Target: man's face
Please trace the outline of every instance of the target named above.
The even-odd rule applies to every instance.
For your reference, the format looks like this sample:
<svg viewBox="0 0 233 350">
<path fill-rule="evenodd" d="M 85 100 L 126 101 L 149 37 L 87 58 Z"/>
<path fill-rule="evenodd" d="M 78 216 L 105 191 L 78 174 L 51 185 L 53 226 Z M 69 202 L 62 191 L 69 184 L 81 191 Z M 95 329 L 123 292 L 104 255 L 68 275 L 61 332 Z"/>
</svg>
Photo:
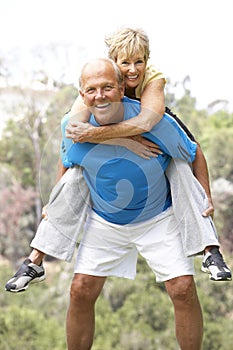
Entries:
<svg viewBox="0 0 233 350">
<path fill-rule="evenodd" d="M 84 70 L 82 76 L 82 91 L 80 93 L 83 98 L 85 104 L 94 115 L 97 122 L 102 125 L 120 122 L 123 120 L 123 106 L 121 100 L 124 95 L 124 87 L 119 85 L 115 71 L 110 63 L 105 61 L 95 61 L 87 65 Z"/>
</svg>

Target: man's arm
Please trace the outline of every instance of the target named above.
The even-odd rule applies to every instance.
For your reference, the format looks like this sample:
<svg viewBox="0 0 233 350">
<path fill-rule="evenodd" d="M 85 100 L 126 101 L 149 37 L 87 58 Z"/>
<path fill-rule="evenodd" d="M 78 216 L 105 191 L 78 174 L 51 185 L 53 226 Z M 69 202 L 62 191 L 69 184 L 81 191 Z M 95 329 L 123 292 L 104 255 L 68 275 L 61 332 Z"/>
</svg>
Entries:
<svg viewBox="0 0 233 350">
<path fill-rule="evenodd" d="M 204 216 L 209 216 L 209 215 L 213 217 L 214 213 L 214 208 L 211 193 L 209 181 L 209 174 L 206 160 L 199 144 L 198 142 L 197 145 L 196 157 L 193 163 L 192 162 L 193 169 L 193 173 L 204 189 L 208 198 L 209 206 L 202 214 Z"/>
<path fill-rule="evenodd" d="M 112 138 L 116 138 L 139 135 L 152 129 L 152 127 L 160 121 L 164 113 L 165 109 L 164 85 L 165 85 L 164 79 L 158 79 L 151 82 L 146 86 L 141 97 L 141 111 L 138 115 L 131 119 L 120 123 L 96 128 L 87 123 L 70 123 L 66 129 L 66 137 L 71 138 L 75 142 L 86 142 L 99 143 Z M 73 108 L 71 113 L 75 114 L 75 110 Z"/>
</svg>

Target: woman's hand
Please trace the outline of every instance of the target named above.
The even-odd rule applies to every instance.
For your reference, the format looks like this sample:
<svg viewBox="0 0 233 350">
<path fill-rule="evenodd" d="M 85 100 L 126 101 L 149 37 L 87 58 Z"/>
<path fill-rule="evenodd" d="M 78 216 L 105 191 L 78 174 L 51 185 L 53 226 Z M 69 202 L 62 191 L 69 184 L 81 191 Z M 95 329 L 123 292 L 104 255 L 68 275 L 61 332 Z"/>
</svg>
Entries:
<svg viewBox="0 0 233 350">
<path fill-rule="evenodd" d="M 124 139 L 126 143 L 125 142 L 125 147 L 126 147 L 133 152 L 141 157 L 145 159 L 149 159 L 153 157 L 157 157 L 159 155 L 163 153 L 160 149 L 158 145 L 139 135 L 135 136 L 133 136 L 129 138 Z"/>
<path fill-rule="evenodd" d="M 65 136 L 70 139 L 75 143 L 77 142 L 81 143 L 89 141 L 88 140 L 88 132 L 94 128 L 96 128 L 95 127 L 88 123 L 80 122 L 77 122 L 73 123 L 68 123 L 68 125 L 66 127 L 66 134 Z"/>
<path fill-rule="evenodd" d="M 88 123 L 78 122 L 73 123 L 69 123 L 66 127 L 66 137 L 71 139 L 74 143 L 78 142 L 80 143 L 87 142 L 102 143 L 115 145 L 119 145 L 125 147 L 136 154 L 145 159 L 149 159 L 153 157 L 157 157 L 158 155 L 164 153 L 160 149 L 158 145 L 139 135 L 106 140 L 100 140 L 91 139 L 93 140 L 88 139 L 88 132 L 96 128 Z"/>
<path fill-rule="evenodd" d="M 209 204 L 208 208 L 207 208 L 202 212 L 202 216 L 206 217 L 211 216 L 213 220 L 214 216 L 214 207 L 213 205 L 212 198 L 208 197 L 208 204 Z"/>
<path fill-rule="evenodd" d="M 46 206 L 47 208 L 46 204 L 42 209 L 42 218 L 45 220 L 49 219 L 48 218 L 48 217 L 46 210 Z"/>
</svg>

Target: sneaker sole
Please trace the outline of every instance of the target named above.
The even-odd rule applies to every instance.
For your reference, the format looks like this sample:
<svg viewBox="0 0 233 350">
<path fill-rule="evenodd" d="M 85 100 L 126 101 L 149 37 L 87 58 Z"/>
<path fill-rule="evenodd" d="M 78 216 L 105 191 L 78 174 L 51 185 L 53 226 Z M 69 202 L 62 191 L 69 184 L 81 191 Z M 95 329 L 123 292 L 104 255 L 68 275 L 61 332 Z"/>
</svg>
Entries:
<svg viewBox="0 0 233 350">
<path fill-rule="evenodd" d="M 223 278 L 225 277 L 221 277 L 217 279 L 216 279 L 212 277 L 210 277 L 210 280 L 217 281 L 232 281 L 232 278 L 227 277 Z"/>
<path fill-rule="evenodd" d="M 228 276 L 222 277 L 217 278 L 217 279 L 212 276 L 208 268 L 206 268 L 203 266 L 202 265 L 201 270 L 202 272 L 210 274 L 209 275 L 209 279 L 215 281 L 231 281 L 232 279 L 232 277 L 226 277 Z"/>
<path fill-rule="evenodd" d="M 9 289 L 5 288 L 6 291 L 15 293 L 22 292 L 27 290 L 30 284 L 36 283 L 44 281 L 46 277 L 45 276 L 44 274 L 43 276 L 39 277 L 36 278 L 31 281 L 26 285 L 23 287 L 19 289 Z"/>
</svg>

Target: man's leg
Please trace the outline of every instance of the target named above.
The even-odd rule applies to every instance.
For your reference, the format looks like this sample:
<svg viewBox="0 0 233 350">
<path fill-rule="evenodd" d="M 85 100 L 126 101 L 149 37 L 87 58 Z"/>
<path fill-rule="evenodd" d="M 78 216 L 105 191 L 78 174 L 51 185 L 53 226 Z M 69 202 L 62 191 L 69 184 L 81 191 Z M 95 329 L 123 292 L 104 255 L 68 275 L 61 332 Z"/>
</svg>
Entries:
<svg viewBox="0 0 233 350">
<path fill-rule="evenodd" d="M 71 285 L 70 296 L 70 302 L 67 314 L 67 324 L 66 328 L 67 334 L 67 342 L 68 350 L 87 350 L 91 349 L 93 341 L 95 324 L 95 303 L 103 287 L 106 277 L 100 277 L 81 274 L 75 274 Z"/>
<path fill-rule="evenodd" d="M 203 322 L 202 313 L 198 297 L 194 280 L 192 276 L 182 276 L 180 277 L 174 278 L 166 282 L 165 283 L 166 288 L 169 295 L 173 303 L 175 315 L 176 335 L 179 345 L 182 350 L 200 350 L 202 342 L 203 334 Z"/>
</svg>

